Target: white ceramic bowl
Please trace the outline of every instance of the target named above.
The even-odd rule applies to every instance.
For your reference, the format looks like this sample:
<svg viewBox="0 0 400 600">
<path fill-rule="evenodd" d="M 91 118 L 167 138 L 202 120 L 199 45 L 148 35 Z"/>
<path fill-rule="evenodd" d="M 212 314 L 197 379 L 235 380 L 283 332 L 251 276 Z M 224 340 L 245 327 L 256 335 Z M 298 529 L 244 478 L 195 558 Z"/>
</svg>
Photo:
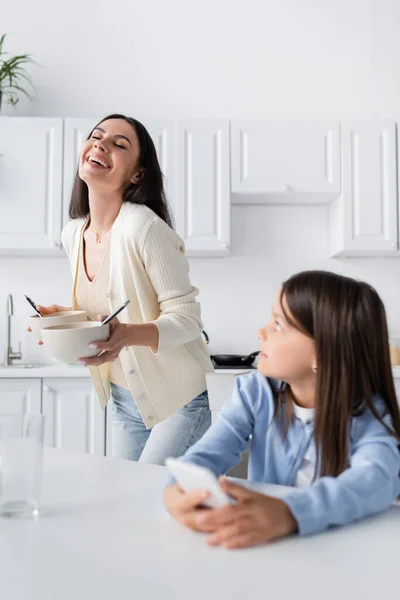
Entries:
<svg viewBox="0 0 400 600">
<path fill-rule="evenodd" d="M 87 316 L 86 311 L 59 311 L 48 315 L 44 315 L 42 318 L 37 315 L 30 316 L 29 324 L 32 331 L 38 340 L 42 342 L 42 335 L 41 333 L 43 328 L 77 322 L 83 322 L 87 321 Z"/>
<path fill-rule="evenodd" d="M 79 358 L 92 357 L 98 355 L 99 349 L 89 349 L 89 343 L 96 341 L 106 341 L 109 337 L 109 324 L 103 325 L 98 322 L 92 321 L 88 321 L 56 326 L 42 329 L 42 337 L 45 350 L 53 357 L 62 362 L 70 364 L 76 364 Z"/>
</svg>

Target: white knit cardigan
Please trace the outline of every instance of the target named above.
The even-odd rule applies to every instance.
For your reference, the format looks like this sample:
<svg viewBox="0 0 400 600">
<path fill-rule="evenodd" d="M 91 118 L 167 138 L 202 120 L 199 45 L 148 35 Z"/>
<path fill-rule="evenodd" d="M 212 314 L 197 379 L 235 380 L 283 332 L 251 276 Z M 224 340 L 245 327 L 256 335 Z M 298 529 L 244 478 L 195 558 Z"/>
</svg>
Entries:
<svg viewBox="0 0 400 600">
<path fill-rule="evenodd" d="M 122 349 L 120 356 L 123 371 L 130 391 L 148 428 L 152 427 L 188 403 L 206 389 L 205 373 L 214 371 L 201 335 L 202 325 L 199 303 L 195 299 L 199 291 L 191 285 L 188 274 L 189 270 L 182 239 L 161 219 L 145 206 L 124 203 L 112 227 L 110 239 L 110 270 L 109 287 L 106 295 L 109 301 L 110 312 L 129 298 L 130 304 L 117 318 L 124 323 L 155 323 L 159 332 L 159 346 L 156 354 L 148 347 L 130 347 Z M 62 233 L 62 241 L 71 265 L 73 280 L 73 308 L 77 307 L 75 292 L 79 250 L 86 220 L 76 219 L 68 223 Z M 101 404 L 104 408 L 110 396 L 109 363 L 98 367 L 90 367 L 90 373 Z"/>
</svg>

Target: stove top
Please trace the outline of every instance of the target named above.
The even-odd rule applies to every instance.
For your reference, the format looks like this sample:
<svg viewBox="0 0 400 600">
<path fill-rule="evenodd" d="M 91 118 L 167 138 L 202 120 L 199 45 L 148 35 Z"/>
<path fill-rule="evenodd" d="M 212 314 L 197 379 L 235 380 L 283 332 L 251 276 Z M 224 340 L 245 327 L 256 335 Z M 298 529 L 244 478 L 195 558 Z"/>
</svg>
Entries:
<svg viewBox="0 0 400 600">
<path fill-rule="evenodd" d="M 244 371 L 253 370 L 257 368 L 253 366 L 246 367 L 242 366 L 226 366 L 228 365 L 222 366 L 218 365 L 214 365 L 214 369 L 217 370 L 246 370 Z"/>
</svg>

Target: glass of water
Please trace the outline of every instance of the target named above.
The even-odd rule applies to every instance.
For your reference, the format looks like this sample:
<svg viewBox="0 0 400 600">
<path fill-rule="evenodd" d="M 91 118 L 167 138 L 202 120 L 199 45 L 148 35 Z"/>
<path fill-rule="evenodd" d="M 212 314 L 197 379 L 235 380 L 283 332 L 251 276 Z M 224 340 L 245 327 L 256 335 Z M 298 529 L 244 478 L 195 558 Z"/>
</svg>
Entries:
<svg viewBox="0 0 400 600">
<path fill-rule="evenodd" d="M 44 419 L 42 415 L 29 413 L 15 414 L 0 414 L 0 516 L 12 517 L 17 516 L 35 516 L 39 514 L 43 464 L 43 435 Z"/>
</svg>

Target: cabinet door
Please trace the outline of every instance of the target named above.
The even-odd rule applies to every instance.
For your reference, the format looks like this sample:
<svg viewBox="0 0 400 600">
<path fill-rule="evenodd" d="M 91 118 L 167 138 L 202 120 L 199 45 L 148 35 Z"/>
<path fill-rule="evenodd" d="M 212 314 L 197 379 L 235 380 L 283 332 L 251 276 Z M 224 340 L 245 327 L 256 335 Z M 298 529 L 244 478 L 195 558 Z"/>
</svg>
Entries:
<svg viewBox="0 0 400 600">
<path fill-rule="evenodd" d="M 59 254 L 61 249 L 60 239 L 62 219 L 62 144 L 63 124 L 62 120 L 53 118 L 0 117 L 0 251 L 7 254 L 32 252 Z"/>
<path fill-rule="evenodd" d="M 37 414 L 41 412 L 41 379 L 32 379 L 0 378 L 0 413 L 13 413 L 18 414 L 22 412 L 31 412 Z"/>
<path fill-rule="evenodd" d="M 51 378 L 43 380 L 43 410 L 46 420 L 45 445 L 53 447 L 99 455 L 104 455 L 105 439 L 105 416 L 102 410 L 90 380 L 79 378 Z"/>
<path fill-rule="evenodd" d="M 342 195 L 330 206 L 330 235 L 331 255 L 336 256 L 380 256 L 391 255 L 398 249 L 398 231 L 396 165 L 396 122 L 389 120 L 363 122 L 346 122 L 342 124 L 342 191 Z"/>
<path fill-rule="evenodd" d="M 177 162 L 177 231 L 184 239 L 188 256 L 224 256 L 229 253 L 230 239 L 230 197 L 229 174 L 229 122 L 224 120 L 188 120 L 178 122 Z"/>
<path fill-rule="evenodd" d="M 63 220 L 64 225 L 69 221 L 68 212 L 71 193 L 78 164 L 78 160 L 83 143 L 87 138 L 94 126 L 98 123 L 100 119 L 92 118 L 80 118 L 76 119 L 66 119 L 65 124 L 64 157 L 64 171 L 63 194 L 64 199 Z M 151 120 L 143 122 L 154 142 L 161 169 L 163 173 L 166 193 L 171 206 L 172 212 L 176 216 L 174 185 L 174 125 L 172 121 L 164 120 Z"/>
<path fill-rule="evenodd" d="M 231 396 L 234 388 L 237 375 L 229 373 L 217 372 L 206 374 L 207 387 L 209 398 L 209 402 L 212 418 L 212 424 L 217 420 L 219 413 L 227 399 Z"/>
<path fill-rule="evenodd" d="M 275 204 L 310 203 L 321 203 L 330 202 L 340 192 L 339 169 L 339 123 L 334 121 L 309 121 L 299 122 L 247 120 L 236 120 L 231 123 L 231 146 L 232 150 L 231 161 L 233 203 L 270 203 Z"/>
</svg>

